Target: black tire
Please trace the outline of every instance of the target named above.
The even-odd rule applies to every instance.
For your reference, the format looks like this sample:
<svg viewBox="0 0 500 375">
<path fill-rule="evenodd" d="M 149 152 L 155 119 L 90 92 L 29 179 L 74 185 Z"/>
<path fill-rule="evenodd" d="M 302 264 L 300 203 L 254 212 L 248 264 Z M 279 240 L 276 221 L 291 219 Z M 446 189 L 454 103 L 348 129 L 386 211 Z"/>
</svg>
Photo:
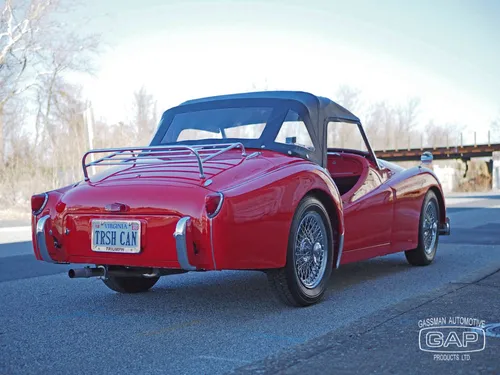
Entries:
<svg viewBox="0 0 500 375">
<path fill-rule="evenodd" d="M 409 264 L 416 266 L 425 266 L 431 264 L 435 257 L 439 240 L 439 219 L 440 215 L 438 199 L 433 191 L 429 190 L 424 199 L 421 210 L 419 224 L 419 229 L 418 246 L 416 249 L 405 251 L 406 258 Z M 426 219 L 426 213 L 429 210 L 433 210 L 434 207 L 435 209 L 432 213 L 436 215 L 432 220 Z M 429 204 L 433 206 L 433 208 L 429 208 Z M 431 241 L 435 235 L 435 241 Z"/>
<path fill-rule="evenodd" d="M 286 304 L 293 306 L 308 306 L 319 302 L 322 298 L 327 287 L 333 268 L 333 236 L 332 229 L 328 214 L 321 202 L 314 197 L 308 196 L 301 201 L 295 212 L 288 239 L 287 260 L 284 268 L 268 270 L 267 275 L 270 286 L 279 299 Z M 308 237 L 303 236 L 299 250 L 301 254 L 301 260 L 306 259 L 302 265 L 315 263 L 319 269 L 314 283 L 308 286 L 298 275 L 300 266 L 296 266 L 296 243 L 300 238 L 298 231 L 300 225 L 307 225 L 305 220 L 316 223 L 322 235 L 313 241 Z"/>
<path fill-rule="evenodd" d="M 112 276 L 105 279 L 103 279 L 104 284 L 109 288 L 114 291 L 121 293 L 139 293 L 147 291 L 155 285 L 159 279 L 159 277 L 152 277 L 148 278 L 144 277 L 120 277 Z"/>
</svg>

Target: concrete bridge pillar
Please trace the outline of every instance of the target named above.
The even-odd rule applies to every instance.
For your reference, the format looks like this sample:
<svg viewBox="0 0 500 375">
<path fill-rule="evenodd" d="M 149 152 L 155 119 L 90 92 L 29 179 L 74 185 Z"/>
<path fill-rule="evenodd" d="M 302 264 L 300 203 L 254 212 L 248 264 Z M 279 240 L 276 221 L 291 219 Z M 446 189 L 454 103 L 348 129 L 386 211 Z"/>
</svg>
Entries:
<svg viewBox="0 0 500 375">
<path fill-rule="evenodd" d="M 493 159 L 492 168 L 492 173 L 491 171 L 492 179 L 492 190 L 500 190 L 500 152 L 493 152 L 492 155 L 492 161 Z"/>
<path fill-rule="evenodd" d="M 460 181 L 462 177 L 464 167 L 464 163 L 459 160 L 450 160 L 446 161 L 433 161 L 433 170 L 438 178 L 442 186 L 443 192 L 448 193 L 454 191 L 459 185 Z"/>
</svg>

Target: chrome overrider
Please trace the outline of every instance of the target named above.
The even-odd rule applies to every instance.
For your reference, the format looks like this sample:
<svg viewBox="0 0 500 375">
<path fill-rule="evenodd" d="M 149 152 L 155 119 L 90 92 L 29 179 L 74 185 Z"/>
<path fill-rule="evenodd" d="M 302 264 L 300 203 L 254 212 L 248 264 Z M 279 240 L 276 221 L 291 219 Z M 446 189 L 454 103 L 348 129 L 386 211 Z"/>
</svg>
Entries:
<svg viewBox="0 0 500 375">
<path fill-rule="evenodd" d="M 39 250 L 43 261 L 53 263 L 59 263 L 52 259 L 48 251 L 46 240 L 46 230 L 47 222 L 51 215 L 45 215 L 38 220 L 36 228 L 36 239 Z"/>
<path fill-rule="evenodd" d="M 447 216 L 445 223 L 440 225 L 439 231 L 439 235 L 450 235 L 451 229 L 450 224 L 450 220 Z"/>
<path fill-rule="evenodd" d="M 186 236 L 187 228 L 190 222 L 191 218 L 189 217 L 182 217 L 177 223 L 175 231 L 173 235 L 175 239 L 176 245 L 177 258 L 181 268 L 185 270 L 191 271 L 196 270 L 196 267 L 190 264 L 187 253 L 187 241 Z"/>
</svg>

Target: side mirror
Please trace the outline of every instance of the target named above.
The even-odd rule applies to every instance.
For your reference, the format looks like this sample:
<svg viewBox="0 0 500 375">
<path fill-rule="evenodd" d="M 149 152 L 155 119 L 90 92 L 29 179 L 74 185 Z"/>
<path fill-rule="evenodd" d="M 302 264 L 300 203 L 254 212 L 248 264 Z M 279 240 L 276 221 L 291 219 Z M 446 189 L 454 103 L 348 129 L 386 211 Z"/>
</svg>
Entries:
<svg viewBox="0 0 500 375">
<path fill-rule="evenodd" d="M 433 156 L 431 152 L 427 151 L 421 155 L 421 163 L 425 165 L 430 164 L 431 164 L 433 160 Z"/>
</svg>

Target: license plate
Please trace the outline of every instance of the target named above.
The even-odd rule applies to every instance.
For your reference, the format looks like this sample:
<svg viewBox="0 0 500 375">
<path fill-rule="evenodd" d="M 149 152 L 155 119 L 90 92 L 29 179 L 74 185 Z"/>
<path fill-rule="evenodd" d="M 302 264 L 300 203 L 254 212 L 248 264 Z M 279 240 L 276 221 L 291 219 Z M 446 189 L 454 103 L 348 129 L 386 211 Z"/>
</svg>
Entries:
<svg viewBox="0 0 500 375">
<path fill-rule="evenodd" d="M 91 250 L 98 252 L 129 253 L 140 253 L 141 235 L 141 222 L 136 220 L 128 221 L 98 220 L 92 220 L 92 243 Z"/>
</svg>

